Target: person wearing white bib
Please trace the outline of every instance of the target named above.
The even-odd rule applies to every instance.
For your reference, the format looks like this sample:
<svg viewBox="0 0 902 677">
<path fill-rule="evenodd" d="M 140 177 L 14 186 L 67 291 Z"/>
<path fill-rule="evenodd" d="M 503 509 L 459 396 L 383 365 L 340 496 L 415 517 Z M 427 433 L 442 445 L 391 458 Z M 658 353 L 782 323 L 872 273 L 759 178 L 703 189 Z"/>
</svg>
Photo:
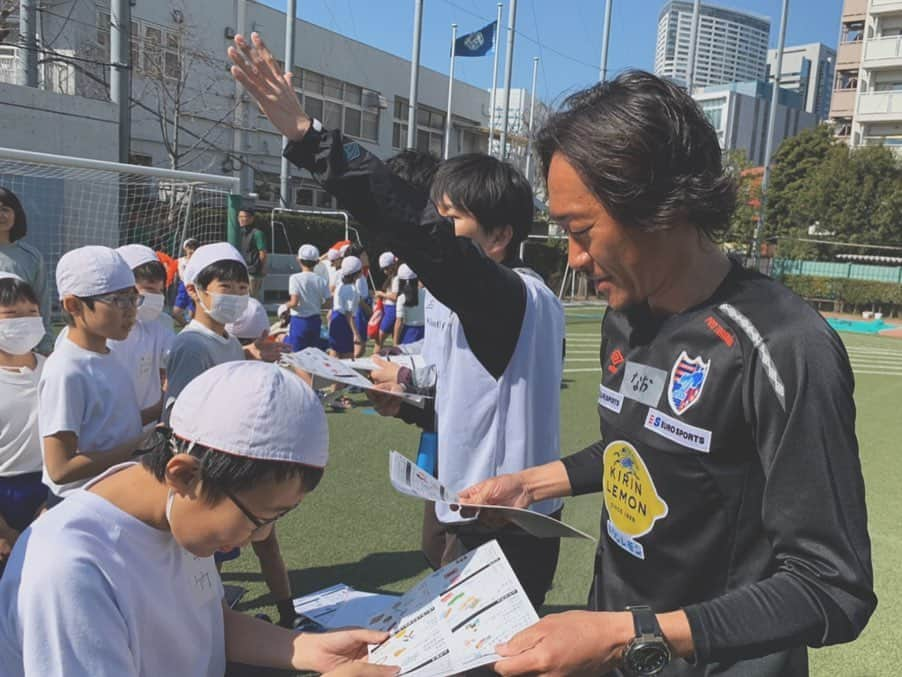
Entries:
<svg viewBox="0 0 902 677">
<path fill-rule="evenodd" d="M 328 433 L 325 415 L 315 393 L 297 376 L 277 366 L 258 362 L 231 362 L 208 370 L 184 388 L 172 411 L 171 430 L 159 434 L 156 446 L 138 462 L 115 465 L 27 529 L 18 540 L 0 585 L 0 661 L 5 676 L 56 675 L 90 675 L 94 677 L 134 677 L 176 675 L 223 677 L 228 663 L 323 673 L 329 675 L 387 677 L 398 669 L 364 664 L 368 645 L 386 640 L 387 633 L 359 629 L 320 634 L 297 633 L 235 611 L 223 604 L 223 588 L 212 559 L 213 552 L 264 537 L 276 521 L 295 508 L 318 485 L 328 460 Z"/>
</svg>

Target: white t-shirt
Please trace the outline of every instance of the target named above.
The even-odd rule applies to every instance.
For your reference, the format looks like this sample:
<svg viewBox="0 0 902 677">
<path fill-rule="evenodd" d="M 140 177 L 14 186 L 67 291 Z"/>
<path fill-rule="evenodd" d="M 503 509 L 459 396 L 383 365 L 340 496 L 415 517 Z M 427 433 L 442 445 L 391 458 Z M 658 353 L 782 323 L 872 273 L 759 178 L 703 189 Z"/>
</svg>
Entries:
<svg viewBox="0 0 902 677">
<path fill-rule="evenodd" d="M 132 378 L 139 407 L 143 410 L 158 403 L 162 396 L 162 387 L 160 371 L 165 369 L 168 357 L 175 335 L 171 325 L 171 318 L 162 315 L 154 321 L 146 322 L 138 320 L 124 341 L 108 340 L 107 345 Z M 145 433 L 152 431 L 156 422 L 150 422 L 144 428 Z"/>
<path fill-rule="evenodd" d="M 331 274 L 330 272 L 332 269 L 331 265 L 323 261 L 319 261 L 314 268 L 314 272 L 318 275 L 322 277 L 328 285 L 331 281 Z"/>
<path fill-rule="evenodd" d="M 344 314 L 354 314 L 359 304 L 360 298 L 355 284 L 341 284 L 335 290 L 333 297 L 333 309 Z"/>
<path fill-rule="evenodd" d="M 362 275 L 356 280 L 356 289 L 358 293 L 360 299 L 365 301 L 366 299 L 370 298 L 370 294 L 368 285 L 366 277 Z"/>
<path fill-rule="evenodd" d="M 336 288 L 341 285 L 341 276 L 340 269 L 333 267 L 329 267 L 328 271 L 329 279 L 329 284 L 330 290 L 334 290 Z"/>
<path fill-rule="evenodd" d="M 211 368 L 225 362 L 241 360 L 245 359 L 244 351 L 239 341 L 232 335 L 222 336 L 209 329 L 196 320 L 192 320 L 174 339 L 169 355 L 167 367 L 167 390 L 165 396 L 165 407 L 167 412 L 178 395 L 185 386 L 198 375 Z M 168 418 L 164 412 L 164 421 Z"/>
<path fill-rule="evenodd" d="M 392 279 L 389 286 L 388 291 L 389 293 L 398 294 L 400 286 L 400 279 L 396 274 Z M 397 301 L 387 298 L 383 298 L 383 305 L 395 305 Z"/>
<path fill-rule="evenodd" d="M 169 532 L 153 528 L 90 491 L 77 491 L 30 526 L 18 541 L 0 583 L 0 661 L 4 677 L 56 675 L 89 675 L 93 677 L 160 677 L 166 675 L 222 677 L 226 664 L 221 582 L 212 558 L 196 558 L 178 545 Z M 116 465 L 94 481 L 135 464 Z"/>
<path fill-rule="evenodd" d="M 35 353 L 36 363 L 34 370 L 24 367 L 12 370 L 0 366 L 0 476 L 5 477 L 41 471 L 43 466 L 40 434 L 38 427 L 38 385 L 46 357 Z"/>
<path fill-rule="evenodd" d="M 425 297 L 423 290 L 419 290 L 418 299 L 418 305 L 411 307 L 405 306 L 406 299 L 405 294 L 400 294 L 398 298 L 397 309 L 397 318 L 400 318 L 405 326 L 424 326 L 425 322 Z"/>
<path fill-rule="evenodd" d="M 330 297 L 329 285 L 322 277 L 313 272 L 304 272 L 290 275 L 289 282 L 289 294 L 299 296 L 299 306 L 290 310 L 291 316 L 306 317 L 319 315 L 322 306 Z"/>
<path fill-rule="evenodd" d="M 132 439 L 137 444 L 142 431 L 140 411 L 131 377 L 112 353 L 102 354 L 83 349 L 65 337 L 45 362 L 39 384 L 39 430 L 42 438 L 64 431 L 74 432 L 78 436 L 77 450 L 91 452 L 108 451 Z M 87 483 L 88 479 L 58 485 L 51 480 L 45 468 L 42 481 L 58 496 L 64 496 Z"/>
</svg>

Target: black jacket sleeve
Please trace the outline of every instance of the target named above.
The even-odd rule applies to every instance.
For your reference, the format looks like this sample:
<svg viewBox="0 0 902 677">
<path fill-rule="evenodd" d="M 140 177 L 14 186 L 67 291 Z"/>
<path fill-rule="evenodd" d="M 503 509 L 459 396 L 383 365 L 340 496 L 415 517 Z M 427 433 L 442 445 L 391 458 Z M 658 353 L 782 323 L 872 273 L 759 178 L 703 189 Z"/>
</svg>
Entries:
<svg viewBox="0 0 902 677">
<path fill-rule="evenodd" d="M 363 227 L 376 231 L 388 239 L 394 251 L 414 269 L 426 288 L 441 302 L 458 315 L 470 346 L 480 363 L 497 379 L 504 372 L 516 347 L 525 311 L 526 286 L 514 271 L 491 260 L 470 239 L 455 237 L 452 223 L 441 217 L 426 195 L 393 174 L 381 161 L 355 141 L 344 138 L 339 132 L 311 129 L 301 141 L 289 143 L 284 156 L 294 164 L 309 171 L 324 188 L 338 199 L 340 206 L 353 214 Z"/>
<path fill-rule="evenodd" d="M 731 662 L 739 658 L 752 658 L 803 644 L 814 647 L 850 641 L 860 633 L 876 606 L 863 482 L 856 439 L 852 373 L 844 347 L 834 332 L 824 328 L 803 336 L 768 337 L 771 358 L 755 351 L 744 365 L 744 406 L 756 440 L 765 478 L 761 520 L 773 548 L 773 573 L 767 578 L 724 595 L 686 608 L 699 661 Z"/>
</svg>

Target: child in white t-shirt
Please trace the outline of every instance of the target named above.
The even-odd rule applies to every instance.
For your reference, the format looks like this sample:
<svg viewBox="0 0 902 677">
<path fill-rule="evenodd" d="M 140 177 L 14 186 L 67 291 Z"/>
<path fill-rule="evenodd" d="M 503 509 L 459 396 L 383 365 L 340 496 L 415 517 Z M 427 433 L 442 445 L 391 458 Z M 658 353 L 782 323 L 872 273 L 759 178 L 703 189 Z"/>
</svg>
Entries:
<svg viewBox="0 0 902 677">
<path fill-rule="evenodd" d="M 286 342 L 295 353 L 308 347 L 318 347 L 320 343 L 320 335 L 322 324 L 321 309 L 331 296 L 328 283 L 314 270 L 319 258 L 319 250 L 311 244 L 304 244 L 299 249 L 297 258 L 302 272 L 291 275 L 289 279 L 289 301 L 287 305 L 291 315 L 289 334 Z"/>
<path fill-rule="evenodd" d="M 382 350 L 385 340 L 393 335 L 396 319 L 396 305 L 399 292 L 399 286 L 400 282 L 397 276 L 399 262 L 396 256 L 391 252 L 383 252 L 379 257 L 379 265 L 385 277 L 382 290 L 375 291 L 375 297 L 383 302 L 383 315 L 380 326 L 378 336 L 375 342 L 375 351 L 378 352 Z"/>
<path fill-rule="evenodd" d="M 50 488 L 47 506 L 51 506 L 111 466 L 129 459 L 143 437 L 140 411 L 131 377 L 107 346 L 107 340 L 125 340 L 136 321 L 137 308 L 142 299 L 135 287 L 135 278 L 128 265 L 116 251 L 103 246 L 88 246 L 69 251 L 60 258 L 56 270 L 56 281 L 61 305 L 68 327 L 66 336 L 45 363 L 39 384 L 39 423 L 44 459 L 44 482 Z"/>
<path fill-rule="evenodd" d="M 116 250 L 131 268 L 142 300 L 137 312 L 137 320 L 125 341 L 112 340 L 107 343 L 110 349 L 132 376 L 141 413 L 145 436 L 143 441 L 147 442 L 162 413 L 163 397 L 163 381 L 168 355 L 175 337 L 171 318 L 163 312 L 166 271 L 152 250 L 145 245 L 133 244 L 120 247 Z"/>
<path fill-rule="evenodd" d="M 387 640 L 387 633 L 360 629 L 318 634 L 292 632 L 230 609 L 223 602 L 223 589 L 211 557 L 215 551 L 263 538 L 277 520 L 295 508 L 317 486 L 328 460 L 328 428 L 318 397 L 297 376 L 275 365 L 244 361 L 217 365 L 186 386 L 171 412 L 172 430 L 159 434 L 158 444 L 138 462 L 116 465 L 32 525 L 17 542 L 0 585 L 0 664 L 6 677 L 48 675 L 223 677 L 229 660 L 251 665 L 350 676 L 390 677 L 398 670 L 363 663 L 368 645 Z"/>
<path fill-rule="evenodd" d="M 330 341 L 329 348 L 332 355 L 339 358 L 353 358 L 354 344 L 362 342 L 355 322 L 354 317 L 360 303 L 360 299 L 356 286 L 356 281 L 362 270 L 362 264 L 359 258 L 352 256 L 348 256 L 342 261 L 341 270 L 341 283 L 336 288 L 333 295 L 333 307 L 330 317 L 329 329 Z"/>
<path fill-rule="evenodd" d="M 47 488 L 42 482 L 42 463 L 41 444 L 37 421 L 38 409 L 38 385 L 45 357 L 32 351 L 41 341 L 45 331 L 40 311 L 39 300 L 33 288 L 20 277 L 10 273 L 0 272 L 0 575 L 3 570 L 12 547 L 20 534 L 36 516 L 46 500 Z"/>
<path fill-rule="evenodd" d="M 417 276 L 407 264 L 400 264 L 398 271 L 398 278 L 400 282 L 399 294 L 397 301 L 397 316 L 395 324 L 393 339 L 396 346 L 413 343 L 422 340 L 425 334 L 425 304 Z"/>
</svg>

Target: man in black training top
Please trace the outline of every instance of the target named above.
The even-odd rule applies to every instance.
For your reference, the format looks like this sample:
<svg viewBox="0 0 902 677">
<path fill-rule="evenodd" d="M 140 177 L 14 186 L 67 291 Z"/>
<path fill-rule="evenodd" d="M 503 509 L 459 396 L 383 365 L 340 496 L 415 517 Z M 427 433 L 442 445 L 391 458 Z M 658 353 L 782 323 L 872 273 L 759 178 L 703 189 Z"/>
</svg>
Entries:
<svg viewBox="0 0 902 677">
<path fill-rule="evenodd" d="M 265 280 L 267 255 L 266 242 L 264 232 L 255 225 L 255 212 L 249 208 L 242 208 L 238 214 L 238 221 L 241 228 L 241 250 L 247 265 L 250 283 L 249 290 L 250 296 L 263 302 L 263 285 Z"/>
</svg>

